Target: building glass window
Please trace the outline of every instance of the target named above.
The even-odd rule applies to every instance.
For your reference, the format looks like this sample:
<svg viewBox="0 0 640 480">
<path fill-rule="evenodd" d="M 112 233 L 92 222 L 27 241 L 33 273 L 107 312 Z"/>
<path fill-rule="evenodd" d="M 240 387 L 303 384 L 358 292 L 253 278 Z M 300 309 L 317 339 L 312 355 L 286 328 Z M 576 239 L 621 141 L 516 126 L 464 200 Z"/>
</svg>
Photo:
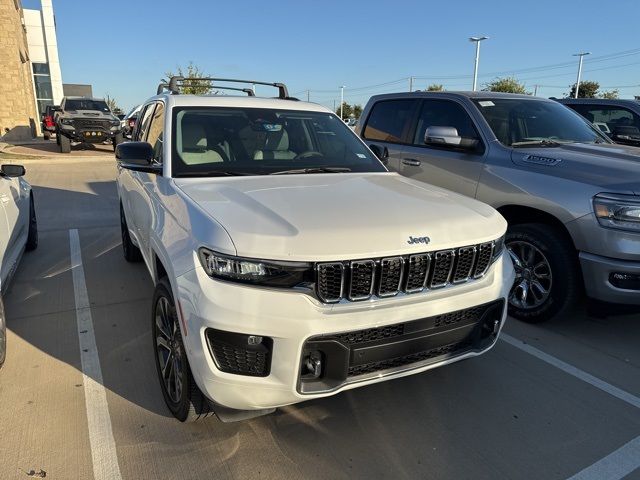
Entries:
<svg viewBox="0 0 640 480">
<path fill-rule="evenodd" d="M 32 65 L 37 104 L 39 117 L 41 117 L 47 105 L 53 105 L 53 94 L 49 67 L 47 63 L 33 63 Z"/>
</svg>

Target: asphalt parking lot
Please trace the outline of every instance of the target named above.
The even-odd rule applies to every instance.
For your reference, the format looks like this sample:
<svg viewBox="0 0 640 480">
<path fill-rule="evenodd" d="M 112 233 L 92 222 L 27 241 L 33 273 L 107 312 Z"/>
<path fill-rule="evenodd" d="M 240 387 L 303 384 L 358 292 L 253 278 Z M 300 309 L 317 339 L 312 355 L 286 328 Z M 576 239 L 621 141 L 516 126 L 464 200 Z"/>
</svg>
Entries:
<svg viewBox="0 0 640 480">
<path fill-rule="evenodd" d="M 25 160 L 28 181 L 34 186 L 41 241 L 37 251 L 26 254 L 5 300 L 8 328 L 8 359 L 0 374 L 0 479 L 23 479 L 44 472 L 51 479 L 93 479 L 95 472 L 111 472 L 102 478 L 143 479 L 337 478 L 512 479 L 617 478 L 640 479 L 640 313 L 615 308 L 595 318 L 583 312 L 536 327 L 509 320 L 505 335 L 492 351 L 482 357 L 428 372 L 280 409 L 274 414 L 240 423 L 224 424 L 213 418 L 197 424 L 180 424 L 165 407 L 155 371 L 150 330 L 152 283 L 143 264 L 129 264 L 122 258 L 113 157 L 76 155 L 66 160 Z M 105 394 L 107 415 L 97 418 L 84 399 L 97 389 Z M 96 348 L 101 378 L 85 376 L 87 354 Z M 88 334 L 79 321 L 88 317 L 95 335 L 95 348 L 82 336 Z M 88 296 L 84 305 L 80 291 L 84 287 Z"/>
</svg>

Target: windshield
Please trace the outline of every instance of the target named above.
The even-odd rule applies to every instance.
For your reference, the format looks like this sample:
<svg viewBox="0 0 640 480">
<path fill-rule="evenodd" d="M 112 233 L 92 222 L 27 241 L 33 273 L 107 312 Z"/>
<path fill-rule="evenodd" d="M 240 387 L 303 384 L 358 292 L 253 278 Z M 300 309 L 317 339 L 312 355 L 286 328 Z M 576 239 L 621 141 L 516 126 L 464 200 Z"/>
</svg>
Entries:
<svg viewBox="0 0 640 480">
<path fill-rule="evenodd" d="M 109 108 L 106 103 L 107 102 L 88 99 L 68 99 L 65 103 L 65 110 L 96 110 L 104 112 L 110 112 Z"/>
<path fill-rule="evenodd" d="M 297 173 L 351 172 L 382 172 L 386 170 L 349 128 L 336 116 L 329 113 L 251 108 L 186 107 L 173 109 L 172 171 L 174 177 L 203 176 L 214 176 L 223 174 L 254 175 Z"/>
<path fill-rule="evenodd" d="M 564 143 L 610 143 L 605 137 L 578 115 L 559 103 L 546 101 L 511 99 L 479 99 L 474 101 L 496 136 L 501 143 L 507 146 L 520 147 L 535 145 L 548 146 L 553 146 Z"/>
</svg>

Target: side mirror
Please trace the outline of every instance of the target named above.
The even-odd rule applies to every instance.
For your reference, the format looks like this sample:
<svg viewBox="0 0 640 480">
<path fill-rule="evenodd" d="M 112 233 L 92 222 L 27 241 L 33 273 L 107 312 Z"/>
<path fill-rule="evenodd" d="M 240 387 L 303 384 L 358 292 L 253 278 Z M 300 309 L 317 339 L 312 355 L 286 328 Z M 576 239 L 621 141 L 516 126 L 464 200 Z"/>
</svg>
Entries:
<svg viewBox="0 0 640 480">
<path fill-rule="evenodd" d="M 477 139 L 469 139 L 460 137 L 456 128 L 445 126 L 430 126 L 425 130 L 424 143 L 427 145 L 456 147 L 457 148 L 472 150 L 476 148 L 478 143 Z"/>
<path fill-rule="evenodd" d="M 384 165 L 388 165 L 389 156 L 388 149 L 385 147 L 381 147 L 377 145 L 373 144 L 369 146 L 370 149 L 374 154 Z"/>
<path fill-rule="evenodd" d="M 5 164 L 0 167 L 0 174 L 5 177 L 20 177 L 25 175 L 26 171 L 23 165 L 13 165 Z"/>
<path fill-rule="evenodd" d="M 157 174 L 162 172 L 162 166 L 153 163 L 153 147 L 148 142 L 125 142 L 117 145 L 115 152 L 116 159 L 120 167 L 130 170 Z"/>
</svg>

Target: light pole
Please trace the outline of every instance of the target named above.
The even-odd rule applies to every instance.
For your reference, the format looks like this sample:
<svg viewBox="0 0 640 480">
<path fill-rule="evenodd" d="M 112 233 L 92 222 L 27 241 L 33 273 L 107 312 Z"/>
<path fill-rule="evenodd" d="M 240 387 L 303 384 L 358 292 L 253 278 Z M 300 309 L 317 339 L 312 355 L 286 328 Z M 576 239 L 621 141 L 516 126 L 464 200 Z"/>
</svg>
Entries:
<svg viewBox="0 0 640 480">
<path fill-rule="evenodd" d="M 468 41 L 476 43 L 476 49 L 474 69 L 473 82 L 473 91 L 477 91 L 477 77 L 479 60 L 480 46 L 480 42 L 489 38 L 490 37 L 484 36 L 478 37 L 470 37 Z"/>
<path fill-rule="evenodd" d="M 581 79 L 583 61 L 583 57 L 590 54 L 592 52 L 580 52 L 582 53 L 573 54 L 573 56 L 578 56 L 579 58 L 579 65 L 575 91 L 574 98 L 578 98 L 579 90 Z"/>
<path fill-rule="evenodd" d="M 340 87 L 341 91 L 341 95 L 340 110 L 340 118 L 343 119 L 343 115 L 344 97 L 344 90 L 345 86 L 344 85 Z"/>
</svg>

